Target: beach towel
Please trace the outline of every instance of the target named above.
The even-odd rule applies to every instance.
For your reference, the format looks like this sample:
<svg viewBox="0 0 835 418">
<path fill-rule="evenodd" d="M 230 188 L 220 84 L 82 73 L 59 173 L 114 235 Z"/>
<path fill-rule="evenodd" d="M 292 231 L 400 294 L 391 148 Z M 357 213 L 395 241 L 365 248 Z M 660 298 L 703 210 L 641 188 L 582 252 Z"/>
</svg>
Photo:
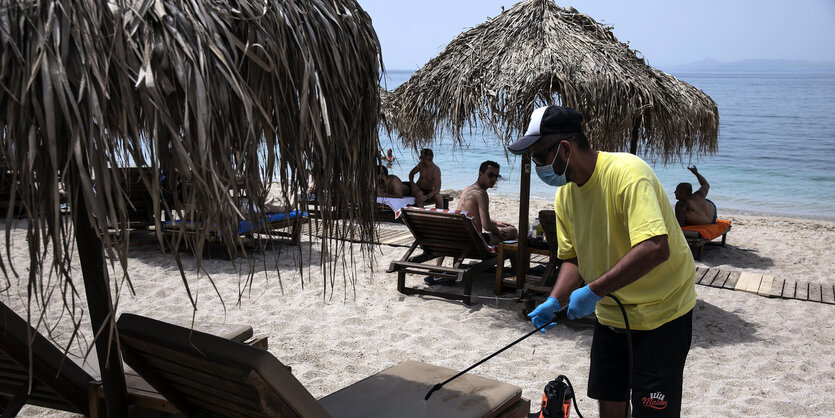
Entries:
<svg viewBox="0 0 835 418">
<path fill-rule="evenodd" d="M 390 207 L 392 211 L 396 213 L 404 207 L 415 203 L 415 198 L 410 196 L 400 198 L 388 197 L 377 197 L 376 200 L 377 203 L 385 204 Z"/>
<path fill-rule="evenodd" d="M 682 227 L 682 231 L 693 231 L 697 232 L 705 239 L 710 240 L 720 236 L 727 232 L 731 225 L 730 221 L 719 219 L 717 219 L 715 223 L 711 224 L 697 225 L 690 225 Z"/>
<path fill-rule="evenodd" d="M 199 229 L 201 225 L 201 222 L 196 222 L 177 220 L 163 222 L 163 227 L 167 229 L 179 229 L 181 228 L 187 231 L 193 231 Z M 286 219 L 294 219 L 299 216 L 304 217 L 308 216 L 308 212 L 296 211 L 295 210 L 288 213 L 276 213 L 266 214 L 265 217 L 267 223 L 282 221 Z M 240 220 L 239 222 L 238 235 L 243 234 L 251 231 L 255 229 L 255 233 L 262 229 L 264 219 L 259 219 L 257 228 L 253 228 L 252 227 L 252 223 L 248 220 Z"/>
<path fill-rule="evenodd" d="M 308 216 L 307 212 L 297 211 L 292 211 L 288 213 L 274 213 L 266 214 L 265 217 L 267 223 L 282 221 L 286 219 L 294 219 L 299 216 L 304 217 Z M 248 220 L 243 220 L 239 221 L 238 235 L 247 233 L 255 229 L 255 232 L 262 230 L 263 223 L 264 219 L 258 219 L 258 228 L 252 228 L 252 222 Z"/>
</svg>

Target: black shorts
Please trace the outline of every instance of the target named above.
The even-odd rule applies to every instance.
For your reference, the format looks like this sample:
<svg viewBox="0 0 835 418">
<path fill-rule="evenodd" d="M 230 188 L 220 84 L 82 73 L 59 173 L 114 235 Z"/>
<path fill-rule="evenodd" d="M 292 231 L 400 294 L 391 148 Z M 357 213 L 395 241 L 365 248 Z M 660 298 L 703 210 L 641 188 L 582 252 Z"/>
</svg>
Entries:
<svg viewBox="0 0 835 418">
<path fill-rule="evenodd" d="M 692 337 L 692 311 L 653 330 L 643 331 L 632 331 L 633 359 L 633 366 L 631 399 L 633 416 L 680 416 L 683 372 Z M 588 397 L 599 400 L 623 402 L 627 400 L 628 368 L 628 351 L 625 330 L 608 327 L 597 322 L 592 343 L 588 390 Z"/>
</svg>

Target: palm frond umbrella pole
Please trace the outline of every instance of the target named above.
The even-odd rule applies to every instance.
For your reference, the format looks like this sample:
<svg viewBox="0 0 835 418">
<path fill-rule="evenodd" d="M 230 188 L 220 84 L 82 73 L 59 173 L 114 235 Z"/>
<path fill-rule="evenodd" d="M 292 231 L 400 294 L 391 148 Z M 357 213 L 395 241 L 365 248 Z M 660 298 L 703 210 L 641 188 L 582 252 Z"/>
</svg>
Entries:
<svg viewBox="0 0 835 418">
<path fill-rule="evenodd" d="M 437 56 L 416 72 L 384 101 L 387 129 L 396 131 L 406 146 L 419 147 L 428 145 L 446 132 L 456 145 L 463 145 L 467 131 L 477 126 L 491 130 L 504 145 L 510 143 L 524 132 L 533 109 L 546 104 L 559 104 L 576 108 L 585 115 L 585 129 L 593 146 L 599 150 L 640 152 L 651 160 L 672 161 L 687 156 L 716 153 L 718 132 L 718 110 L 712 99 L 700 90 L 648 65 L 636 52 L 615 38 L 612 29 L 573 9 L 559 7 L 551 0 L 527 0 L 518 3 L 485 23 L 461 33 Z M 530 173 L 530 156 L 522 157 L 519 230 L 522 235 L 528 228 Z M 519 265 L 523 265 L 527 242 L 523 238 L 519 242 Z M 519 269 L 519 283 L 524 281 L 526 269 Z"/>
<path fill-rule="evenodd" d="M 108 411 L 112 417 L 127 415 L 124 377 L 114 337 L 116 307 L 111 299 L 123 282 L 130 286 L 127 265 L 127 204 L 118 168 L 129 162 L 152 168 L 143 179 L 157 210 L 174 204 L 159 197 L 162 169 L 170 184 L 180 184 L 178 217 L 234 232 L 241 216 L 256 222 L 266 212 L 262 199 L 273 179 L 281 186 L 286 208 L 304 209 L 307 200 L 290 199 L 308 186 L 308 168 L 321 166 L 320 188 L 343 192 L 328 194 L 329 204 L 322 207 L 324 235 L 341 230 L 331 211 L 338 211 L 367 238 L 373 233 L 373 202 L 350 197 L 373 195 L 379 113 L 379 43 L 368 16 L 354 0 L 261 2 L 253 1 L 116 0 L 107 2 L 56 0 L 25 2 L 0 2 L 0 62 L 0 130 L 3 140 L 1 154 L 17 190 L 4 198 L 23 203 L 30 261 L 25 271 L 11 263 L 10 245 L 12 209 L 6 213 L 6 248 L 0 260 L 9 290 L 9 278 L 27 274 L 30 315 L 37 305 L 46 309 L 56 289 L 76 325 L 81 322 L 74 307 L 81 294 L 71 264 L 74 241 L 77 245 L 87 302 L 102 373 Z M 244 209 L 229 191 L 241 182 L 251 203 Z M 200 271 L 201 246 L 209 231 L 206 227 L 194 241 L 196 268 Z M 70 219 L 60 212 L 60 189 L 65 189 L 71 211 Z M 238 248 L 237 233 L 222 233 L 228 249 Z M 189 288 L 181 262 L 177 259 L 184 285 Z M 322 260 L 330 255 L 323 241 Z"/>
</svg>

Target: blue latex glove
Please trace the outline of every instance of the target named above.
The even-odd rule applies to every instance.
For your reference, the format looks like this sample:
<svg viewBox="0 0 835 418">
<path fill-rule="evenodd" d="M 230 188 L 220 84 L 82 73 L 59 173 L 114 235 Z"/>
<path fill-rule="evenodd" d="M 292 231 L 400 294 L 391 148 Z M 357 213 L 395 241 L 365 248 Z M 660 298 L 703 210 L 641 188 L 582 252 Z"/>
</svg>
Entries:
<svg viewBox="0 0 835 418">
<path fill-rule="evenodd" d="M 555 297 L 549 297 L 546 301 L 536 307 L 532 312 L 526 316 L 531 319 L 534 326 L 538 328 L 550 322 L 552 322 L 555 316 L 555 312 L 560 309 L 560 305 L 558 301 Z M 543 333 L 555 326 L 555 322 L 539 331 L 543 332 Z"/>
<path fill-rule="evenodd" d="M 588 284 L 572 292 L 570 296 L 569 305 L 567 311 L 567 317 L 571 320 L 587 316 L 594 312 L 597 302 L 603 298 L 595 294 L 590 290 Z"/>
</svg>

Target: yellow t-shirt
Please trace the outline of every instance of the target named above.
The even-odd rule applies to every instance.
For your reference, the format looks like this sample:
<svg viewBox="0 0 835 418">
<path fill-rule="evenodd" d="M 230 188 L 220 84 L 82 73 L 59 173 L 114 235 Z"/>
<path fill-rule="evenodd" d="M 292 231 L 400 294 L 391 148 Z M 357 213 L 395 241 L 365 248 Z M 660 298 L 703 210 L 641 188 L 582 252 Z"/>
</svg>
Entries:
<svg viewBox="0 0 835 418">
<path fill-rule="evenodd" d="M 655 174 L 646 162 L 632 154 L 599 152 L 594 172 L 588 181 L 581 187 L 573 182 L 559 188 L 555 197 L 555 210 L 557 217 L 558 255 L 560 259 L 576 258 L 581 276 L 587 282 L 594 281 L 617 263 L 633 246 L 654 236 L 667 235 L 670 252 L 670 258 L 639 279 L 612 293 L 624 304 L 631 329 L 651 330 L 685 314 L 695 306 L 696 297 L 694 280 L 695 264 L 668 198 Z M 622 314 L 615 301 L 604 297 L 597 305 L 596 314 L 601 324 L 624 328 Z"/>
</svg>

